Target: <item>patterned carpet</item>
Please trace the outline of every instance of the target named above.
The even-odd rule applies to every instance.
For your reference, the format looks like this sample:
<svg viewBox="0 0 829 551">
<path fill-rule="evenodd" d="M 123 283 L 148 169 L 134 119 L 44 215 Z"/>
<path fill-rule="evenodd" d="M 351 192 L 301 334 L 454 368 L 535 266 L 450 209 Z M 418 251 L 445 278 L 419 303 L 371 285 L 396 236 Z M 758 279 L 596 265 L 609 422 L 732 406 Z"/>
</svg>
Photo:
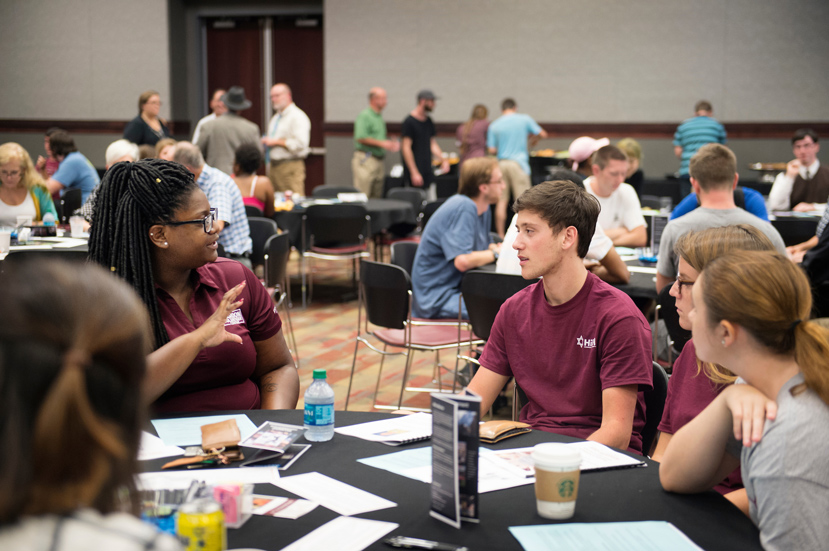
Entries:
<svg viewBox="0 0 829 551">
<path fill-rule="evenodd" d="M 294 307 L 291 312 L 300 360 L 300 399 L 299 408 L 303 407 L 302 394 L 311 382 L 313 369 L 322 368 L 327 369 L 328 381 L 334 389 L 336 398 L 335 409 L 344 410 L 355 345 L 358 312 L 356 290 L 351 284 L 351 263 L 315 260 L 314 286 L 312 302 L 306 309 L 302 309 L 299 263 L 295 252 L 289 266 L 292 282 L 292 299 Z M 381 355 L 360 344 L 358 351 L 349 407 L 352 411 L 374 411 L 375 387 L 380 365 Z M 387 356 L 384 364 L 377 402 L 383 405 L 397 405 L 405 364 L 405 356 Z M 407 386 L 437 388 L 433 353 L 415 352 L 414 362 Z M 403 408 L 429 408 L 429 392 L 406 392 L 403 397 Z M 443 385 L 451 390 L 455 357 L 455 350 L 446 350 L 439 356 L 450 370 L 441 370 Z"/>
</svg>

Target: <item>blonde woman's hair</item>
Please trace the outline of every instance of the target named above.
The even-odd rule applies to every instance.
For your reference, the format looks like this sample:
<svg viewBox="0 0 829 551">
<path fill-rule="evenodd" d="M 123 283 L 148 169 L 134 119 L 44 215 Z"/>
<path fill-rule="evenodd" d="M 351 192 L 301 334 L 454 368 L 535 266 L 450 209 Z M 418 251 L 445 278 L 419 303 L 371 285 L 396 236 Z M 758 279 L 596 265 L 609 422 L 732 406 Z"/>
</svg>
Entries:
<svg viewBox="0 0 829 551">
<path fill-rule="evenodd" d="M 829 406 L 829 332 L 818 324 L 809 321 L 812 303 L 810 283 L 801 268 L 775 251 L 736 251 L 712 261 L 702 273 L 703 300 L 706 306 L 708 321 L 713 325 L 726 320 L 745 329 L 757 342 L 771 353 L 793 358 L 803 373 L 805 385 L 798 385 L 791 390 L 794 396 L 809 387 Z"/>
<path fill-rule="evenodd" d="M 41 177 L 34 168 L 31 158 L 26 150 L 16 142 L 8 142 L 0 146 L 0 165 L 3 165 L 11 161 L 16 160 L 20 163 L 21 177 L 21 181 L 28 190 L 38 185 L 44 185 L 43 181 Z"/>
<path fill-rule="evenodd" d="M 674 249 L 675 253 L 686 261 L 694 270 L 701 273 L 708 263 L 719 257 L 735 251 L 774 251 L 774 247 L 768 237 L 755 227 L 746 224 L 728 226 L 688 232 L 680 237 L 675 244 Z M 736 379 L 735 375 L 727 369 L 717 364 L 697 360 L 697 375 L 702 371 L 713 383 L 725 385 L 733 383 Z"/>
</svg>

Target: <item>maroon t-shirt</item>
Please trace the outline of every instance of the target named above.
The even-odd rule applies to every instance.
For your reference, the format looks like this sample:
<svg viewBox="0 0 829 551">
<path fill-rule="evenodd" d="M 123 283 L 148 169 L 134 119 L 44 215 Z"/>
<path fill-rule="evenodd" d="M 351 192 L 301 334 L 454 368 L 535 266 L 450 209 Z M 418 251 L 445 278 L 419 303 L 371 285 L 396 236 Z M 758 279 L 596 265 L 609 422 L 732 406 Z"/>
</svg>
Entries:
<svg viewBox="0 0 829 551">
<path fill-rule="evenodd" d="M 641 453 L 641 432 L 645 422 L 645 409 L 642 390 L 652 388 L 651 335 L 649 324 L 628 296 L 589 273 L 581 290 L 568 302 L 554 307 L 547 303 L 542 282 L 527 287 L 506 301 L 499 311 L 480 361 L 483 366 L 498 374 L 514 377 L 530 400 L 521 410 L 520 419 L 538 429 L 585 439 L 601 427 L 602 415 L 602 390 L 627 385 L 641 385 L 636 407 L 629 450 Z"/>
<path fill-rule="evenodd" d="M 231 312 L 226 323 L 226 330 L 242 337 L 243 344 L 228 342 L 201 351 L 184 373 L 154 404 L 155 411 L 162 412 L 232 410 L 256 409 L 261 405 L 258 385 L 251 378 L 255 369 L 257 357 L 254 342 L 269 339 L 281 329 L 281 322 L 273 302 L 258 278 L 238 261 L 220 258 L 193 271 L 194 291 L 190 302 L 191 322 L 171 296 L 164 289 L 156 288 L 160 314 L 170 339 L 192 332 L 214 313 L 226 292 L 244 280 L 248 283 L 237 299 L 245 299 L 240 308 Z"/>
<path fill-rule="evenodd" d="M 698 371 L 693 341 L 689 340 L 674 364 L 672 374 L 669 381 L 666 401 L 661 422 L 658 427 L 659 431 L 669 434 L 673 434 L 693 419 L 718 396 L 727 385 L 717 384 L 711 381 L 702 370 Z M 739 467 L 714 489 L 723 494 L 743 487 L 740 469 Z"/>
</svg>

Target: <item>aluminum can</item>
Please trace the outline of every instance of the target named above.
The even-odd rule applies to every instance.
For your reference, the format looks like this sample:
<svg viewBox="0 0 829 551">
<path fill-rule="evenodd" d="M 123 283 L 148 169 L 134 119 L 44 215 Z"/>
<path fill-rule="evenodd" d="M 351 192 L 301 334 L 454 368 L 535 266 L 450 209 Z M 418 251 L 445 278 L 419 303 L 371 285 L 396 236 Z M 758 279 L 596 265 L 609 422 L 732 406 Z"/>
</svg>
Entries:
<svg viewBox="0 0 829 551">
<path fill-rule="evenodd" d="M 227 547 L 227 540 L 224 514 L 219 503 L 211 498 L 202 498 L 183 504 L 179 510 L 177 522 L 177 535 L 187 551 L 225 551 Z"/>
</svg>

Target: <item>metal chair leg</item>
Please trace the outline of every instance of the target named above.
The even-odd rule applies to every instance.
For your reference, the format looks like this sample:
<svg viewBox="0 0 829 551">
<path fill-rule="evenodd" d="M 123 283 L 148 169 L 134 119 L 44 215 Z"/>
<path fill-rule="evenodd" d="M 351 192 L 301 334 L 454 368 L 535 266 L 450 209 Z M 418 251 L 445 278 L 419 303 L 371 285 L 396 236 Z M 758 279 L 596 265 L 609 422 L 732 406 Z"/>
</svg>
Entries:
<svg viewBox="0 0 829 551">
<path fill-rule="evenodd" d="M 413 350 L 408 347 L 407 354 L 406 364 L 405 368 L 401 388 L 398 404 L 398 409 L 402 408 L 402 402 L 403 396 L 408 378 L 413 357 Z"/>
<path fill-rule="evenodd" d="M 385 357 L 385 354 L 381 355 L 380 367 L 379 365 L 378 375 L 375 387 L 374 396 L 374 401 L 375 407 L 377 404 L 377 398 L 379 393 L 379 389 Z M 385 353 L 387 350 L 387 346 L 384 342 L 383 348 L 383 352 Z"/>
<path fill-rule="evenodd" d="M 355 346 L 350 377 L 348 387 L 344 409 L 347 411 L 350 398 L 351 389 L 356 366 L 357 353 L 360 341 L 355 339 Z"/>
</svg>

